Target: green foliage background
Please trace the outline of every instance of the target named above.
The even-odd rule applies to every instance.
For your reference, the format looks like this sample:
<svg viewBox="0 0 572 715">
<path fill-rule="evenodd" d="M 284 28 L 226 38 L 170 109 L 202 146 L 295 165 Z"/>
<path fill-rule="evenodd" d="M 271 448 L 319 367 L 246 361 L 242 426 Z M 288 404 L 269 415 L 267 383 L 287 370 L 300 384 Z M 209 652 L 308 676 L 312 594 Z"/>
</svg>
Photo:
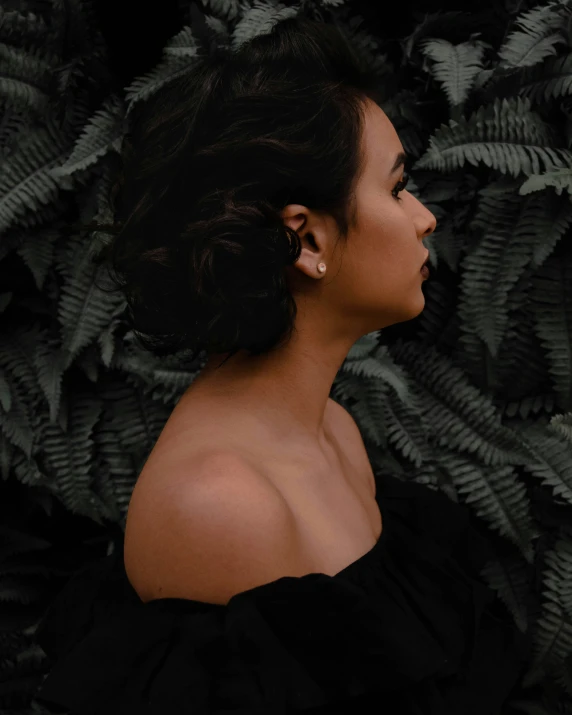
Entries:
<svg viewBox="0 0 572 715">
<path fill-rule="evenodd" d="M 509 608 L 519 629 L 531 629 L 535 651 L 518 697 L 509 704 L 505 713 L 572 714 L 572 1 L 504 4 L 502 38 L 492 11 L 420 13 L 413 32 L 401 41 L 398 61 L 367 28 L 349 0 L 319 0 L 283 4 L 273 0 L 204 0 L 201 13 L 191 12 L 164 48 L 160 63 L 119 91 L 113 90 L 106 47 L 89 0 L 50 1 L 0 8 L 0 149 L 0 471 L 3 486 L 1 571 L 0 704 L 1 712 L 43 712 L 32 696 L 50 665 L 34 640 L 34 630 L 56 592 L 80 564 L 114 548 L 122 531 L 133 484 L 177 399 L 203 366 L 180 355 L 158 361 L 141 350 L 125 322 L 125 304 L 118 294 L 105 292 L 106 275 L 91 264 L 93 252 L 107 236 L 85 229 L 86 224 L 111 220 L 108 196 L 130 111 L 172 78 L 192 71 L 199 49 L 214 44 L 238 45 L 283 18 L 300 12 L 342 24 L 378 75 L 386 110 L 413 162 L 409 187 L 436 215 L 439 228 L 429 240 L 433 278 L 424 284 L 426 308 L 415 321 L 362 337 L 353 347 L 333 384 L 332 396 L 355 415 L 375 471 L 388 470 L 445 491 L 451 499 L 468 505 L 487 526 L 498 545 L 498 559 L 482 575 Z"/>
</svg>

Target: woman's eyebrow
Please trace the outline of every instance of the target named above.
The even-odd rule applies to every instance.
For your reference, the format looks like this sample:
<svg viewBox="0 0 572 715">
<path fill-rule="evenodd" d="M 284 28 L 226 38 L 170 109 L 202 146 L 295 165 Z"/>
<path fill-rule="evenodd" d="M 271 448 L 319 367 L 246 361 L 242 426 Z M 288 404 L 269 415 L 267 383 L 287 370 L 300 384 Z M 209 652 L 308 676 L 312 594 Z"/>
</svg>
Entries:
<svg viewBox="0 0 572 715">
<path fill-rule="evenodd" d="M 390 175 L 394 173 L 398 168 L 405 164 L 407 160 L 407 156 L 405 152 L 400 152 L 397 156 L 394 164 L 390 172 Z"/>
</svg>

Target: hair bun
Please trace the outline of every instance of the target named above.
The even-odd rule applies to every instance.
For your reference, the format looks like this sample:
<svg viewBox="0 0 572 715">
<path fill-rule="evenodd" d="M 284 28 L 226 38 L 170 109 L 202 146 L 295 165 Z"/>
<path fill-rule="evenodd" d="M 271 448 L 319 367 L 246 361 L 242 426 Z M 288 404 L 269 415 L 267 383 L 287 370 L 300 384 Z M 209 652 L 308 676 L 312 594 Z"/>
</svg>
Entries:
<svg viewBox="0 0 572 715">
<path fill-rule="evenodd" d="M 233 53 L 220 49 L 211 58 L 199 58 L 190 71 L 165 84 L 130 114 L 131 126 L 122 149 L 122 166 L 114 191 L 115 224 L 107 229 L 115 236 L 95 261 L 109 260 L 114 282 L 125 294 L 133 329 L 142 346 L 161 356 L 187 348 L 195 359 L 198 352 L 233 354 L 242 348 L 255 355 L 278 347 L 292 335 L 297 305 L 287 286 L 285 267 L 297 261 L 301 249 L 298 234 L 283 223 L 280 211 L 291 202 L 332 215 L 344 240 L 356 220 L 355 187 L 363 167 L 361 140 L 366 99 L 378 100 L 378 90 L 371 75 L 364 71 L 339 28 L 301 16 L 279 21 L 268 34 L 255 36 Z"/>
</svg>

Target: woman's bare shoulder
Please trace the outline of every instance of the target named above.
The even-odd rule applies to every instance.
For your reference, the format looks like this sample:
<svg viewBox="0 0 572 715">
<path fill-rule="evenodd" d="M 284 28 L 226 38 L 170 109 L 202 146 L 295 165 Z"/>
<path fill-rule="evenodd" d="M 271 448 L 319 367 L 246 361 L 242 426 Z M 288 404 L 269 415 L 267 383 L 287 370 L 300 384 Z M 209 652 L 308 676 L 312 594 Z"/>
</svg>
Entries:
<svg viewBox="0 0 572 715">
<path fill-rule="evenodd" d="M 235 593 L 281 575 L 276 569 L 275 558 L 277 553 L 293 575 L 306 567 L 299 549 L 294 517 L 279 491 L 239 454 L 222 450 L 200 453 L 195 460 L 188 460 L 184 467 L 162 479 L 148 471 L 136 485 L 130 502 L 125 534 L 124 557 L 125 567 L 131 584 L 144 601 L 160 597 L 179 597 L 224 604 Z M 265 533 L 264 544 L 258 537 Z"/>
</svg>

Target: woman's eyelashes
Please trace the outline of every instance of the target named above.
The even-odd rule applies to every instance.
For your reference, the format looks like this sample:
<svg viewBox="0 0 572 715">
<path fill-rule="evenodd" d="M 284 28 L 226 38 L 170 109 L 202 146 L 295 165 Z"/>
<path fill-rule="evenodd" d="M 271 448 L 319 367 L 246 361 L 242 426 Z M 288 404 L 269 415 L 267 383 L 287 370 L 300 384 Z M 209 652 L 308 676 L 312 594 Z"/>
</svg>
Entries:
<svg viewBox="0 0 572 715">
<path fill-rule="evenodd" d="M 392 191 L 392 195 L 396 200 L 401 200 L 398 194 L 405 189 L 408 183 L 409 179 L 409 175 L 404 172 L 403 178 L 397 183 Z"/>
</svg>

